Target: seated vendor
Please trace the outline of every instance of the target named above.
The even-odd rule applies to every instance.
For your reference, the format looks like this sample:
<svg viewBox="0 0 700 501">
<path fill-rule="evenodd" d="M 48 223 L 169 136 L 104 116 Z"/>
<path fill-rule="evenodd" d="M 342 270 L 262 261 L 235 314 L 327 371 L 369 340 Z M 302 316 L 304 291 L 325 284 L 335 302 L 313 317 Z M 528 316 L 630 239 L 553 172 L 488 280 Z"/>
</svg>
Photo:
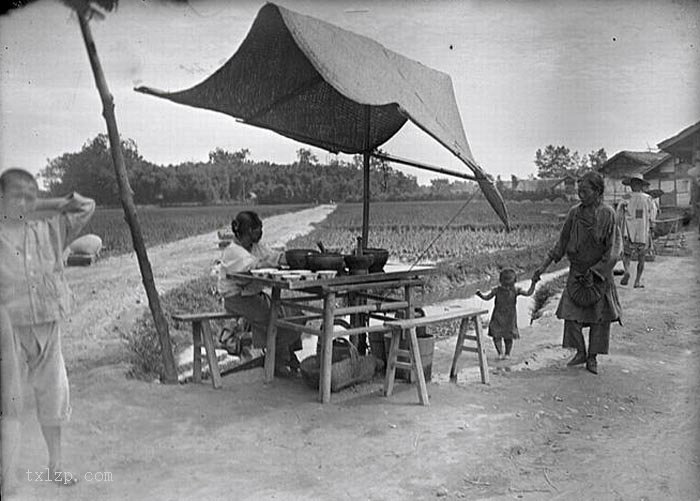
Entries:
<svg viewBox="0 0 700 501">
<path fill-rule="evenodd" d="M 270 249 L 260 243 L 262 235 L 262 221 L 254 211 L 244 211 L 237 214 L 231 225 L 235 239 L 223 252 L 220 277 L 218 286 L 219 292 L 223 298 L 226 311 L 243 317 L 249 321 L 253 329 L 253 345 L 257 348 L 266 347 L 266 334 L 270 313 L 270 298 L 263 290 L 263 286 L 249 281 L 229 278 L 228 274 L 246 272 L 252 269 L 267 267 L 277 267 L 285 254 Z M 275 359 L 275 376 L 292 376 L 298 371 L 299 362 L 294 353 L 302 348 L 299 333 L 287 329 L 277 328 Z"/>
</svg>

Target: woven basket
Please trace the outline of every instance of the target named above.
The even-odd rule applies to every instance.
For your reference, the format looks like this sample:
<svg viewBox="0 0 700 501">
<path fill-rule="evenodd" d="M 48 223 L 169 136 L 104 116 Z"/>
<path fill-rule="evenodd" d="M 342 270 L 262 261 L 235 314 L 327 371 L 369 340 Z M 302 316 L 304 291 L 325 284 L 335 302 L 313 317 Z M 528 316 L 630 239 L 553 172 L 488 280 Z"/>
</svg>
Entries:
<svg viewBox="0 0 700 501">
<path fill-rule="evenodd" d="M 350 357 L 333 362 L 331 366 L 331 391 L 336 392 L 346 387 L 371 379 L 374 374 L 376 367 L 376 359 L 373 355 L 360 356 L 355 346 L 344 338 L 340 338 L 335 342 L 339 341 L 349 347 Z M 307 385 L 313 389 L 318 389 L 320 380 L 320 359 L 316 354 L 308 357 L 301 362 L 300 370 L 303 378 Z M 334 345 L 334 353 L 336 348 Z"/>
</svg>

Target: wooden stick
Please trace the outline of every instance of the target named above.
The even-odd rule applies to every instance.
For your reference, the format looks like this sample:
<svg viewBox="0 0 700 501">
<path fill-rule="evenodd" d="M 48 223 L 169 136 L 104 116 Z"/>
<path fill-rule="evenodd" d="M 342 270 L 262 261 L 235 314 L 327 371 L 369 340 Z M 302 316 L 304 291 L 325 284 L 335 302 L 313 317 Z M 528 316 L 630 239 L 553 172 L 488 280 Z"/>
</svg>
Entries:
<svg viewBox="0 0 700 501">
<path fill-rule="evenodd" d="M 202 335 L 201 321 L 192 321 L 193 345 L 193 374 L 192 378 L 194 383 L 201 383 L 202 377 L 201 359 Z"/>
<path fill-rule="evenodd" d="M 395 301 L 397 302 L 383 303 L 373 303 L 362 305 L 353 306 L 336 309 L 336 316 L 342 316 L 354 313 L 366 313 L 386 311 L 392 311 L 406 308 L 408 304 L 404 301 Z"/>
<path fill-rule="evenodd" d="M 273 380 L 274 376 L 276 349 L 277 325 L 276 323 L 278 314 L 278 309 L 281 292 L 278 287 L 273 287 L 271 297 L 270 314 L 267 328 L 266 341 L 266 346 L 264 370 L 264 382 L 270 382 Z"/>
<path fill-rule="evenodd" d="M 321 338 L 322 342 L 322 346 L 320 374 L 319 396 L 322 403 L 326 403 L 330 402 L 332 369 L 333 323 L 335 303 L 335 293 L 331 291 L 326 294 L 324 301 L 324 331 Z"/>
<path fill-rule="evenodd" d="M 460 172 L 447 169 L 400 157 L 399 157 L 382 152 L 372 151 L 372 156 L 378 159 L 384 160 L 414 167 L 421 169 L 452 176 L 468 180 L 478 181 L 478 178 L 472 175 L 466 174 Z"/>
<path fill-rule="evenodd" d="M 362 242 L 365 247 L 369 246 L 368 236 L 369 228 L 370 191 L 370 132 L 371 110 L 370 105 L 365 105 L 364 108 L 365 133 L 363 159 L 363 201 L 362 224 Z"/>
<path fill-rule="evenodd" d="M 114 100 L 107 83 L 99 58 L 88 20 L 85 13 L 77 12 L 81 32 L 88 56 L 96 86 L 102 102 L 103 108 L 102 113 L 107 126 L 111 154 L 121 201 L 127 223 L 131 233 L 133 244 L 152 316 L 160 344 L 163 367 L 162 379 L 164 383 L 173 384 L 178 383 L 178 378 L 167 321 L 163 312 L 154 280 L 151 266 L 133 198 L 133 191 L 130 186 L 114 109 Z"/>
</svg>

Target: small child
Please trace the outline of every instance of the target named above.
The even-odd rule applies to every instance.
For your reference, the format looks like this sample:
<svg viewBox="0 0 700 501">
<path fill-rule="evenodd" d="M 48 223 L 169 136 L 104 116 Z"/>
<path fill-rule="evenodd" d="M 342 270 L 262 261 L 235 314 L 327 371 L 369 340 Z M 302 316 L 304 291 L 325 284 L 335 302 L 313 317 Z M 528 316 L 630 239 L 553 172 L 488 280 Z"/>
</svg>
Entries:
<svg viewBox="0 0 700 501">
<path fill-rule="evenodd" d="M 500 360 L 510 358 L 513 340 L 520 337 L 517 322 L 517 313 L 516 309 L 517 295 L 528 296 L 533 294 L 538 278 L 533 277 L 530 287 L 527 291 L 514 286 L 517 279 L 515 270 L 508 268 L 501 271 L 499 277 L 500 285 L 485 295 L 477 289 L 476 295 L 485 301 L 495 297 L 495 303 L 489 324 L 488 335 L 492 338 Z M 503 350 L 502 339 L 505 343 L 505 354 Z"/>
</svg>

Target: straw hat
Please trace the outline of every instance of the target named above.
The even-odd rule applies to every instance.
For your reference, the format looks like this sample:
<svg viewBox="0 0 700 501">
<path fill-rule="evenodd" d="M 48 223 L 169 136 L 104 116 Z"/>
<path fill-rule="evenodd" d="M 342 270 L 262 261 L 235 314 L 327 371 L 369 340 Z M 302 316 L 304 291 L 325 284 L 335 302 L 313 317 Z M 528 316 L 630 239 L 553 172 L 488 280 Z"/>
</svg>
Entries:
<svg viewBox="0 0 700 501">
<path fill-rule="evenodd" d="M 632 181 L 636 179 L 637 180 L 642 182 L 644 186 L 649 186 L 649 182 L 643 178 L 642 174 L 633 174 L 629 176 L 622 180 L 622 184 L 626 186 L 630 186 Z"/>
</svg>

